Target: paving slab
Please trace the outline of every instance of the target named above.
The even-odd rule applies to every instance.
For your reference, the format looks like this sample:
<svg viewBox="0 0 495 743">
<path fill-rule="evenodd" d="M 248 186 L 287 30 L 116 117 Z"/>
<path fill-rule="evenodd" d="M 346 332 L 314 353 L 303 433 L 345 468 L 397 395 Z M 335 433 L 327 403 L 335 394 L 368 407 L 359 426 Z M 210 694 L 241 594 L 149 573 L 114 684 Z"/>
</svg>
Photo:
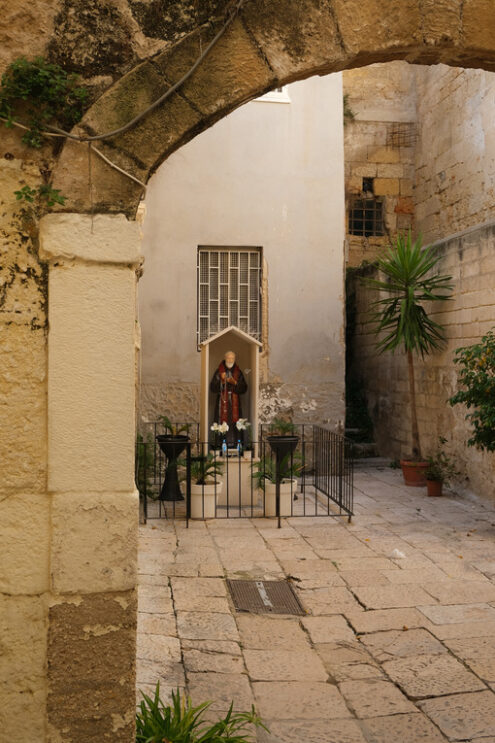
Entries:
<svg viewBox="0 0 495 743">
<path fill-rule="evenodd" d="M 311 649 L 303 650 L 286 649 L 264 650 L 245 649 L 243 654 L 250 679 L 254 681 L 318 681 L 327 682 L 328 675 L 322 663 L 315 650 Z"/>
<path fill-rule="evenodd" d="M 370 634 L 363 636 L 360 641 L 378 661 L 383 662 L 396 658 L 424 655 L 443 654 L 447 652 L 445 646 L 429 632 L 424 629 L 410 629 L 406 630 L 395 630 Z"/>
<path fill-rule="evenodd" d="M 329 517 L 283 519 L 281 530 L 274 519 L 219 519 L 206 522 L 154 522 L 140 528 L 138 646 L 137 670 L 138 688 L 152 695 L 159 679 L 162 699 L 167 703 L 175 687 L 193 695 L 194 702 L 214 701 L 209 720 L 225 712 L 233 698 L 238 710 L 248 710 L 254 701 L 273 733 L 257 732 L 258 743 L 437 743 L 444 742 L 495 743 L 495 572 L 494 507 L 460 497 L 432 499 L 403 485 L 400 474 L 387 469 L 356 472 L 356 515 L 351 523 Z M 290 579 L 307 613 L 303 617 L 235 612 L 224 580 L 228 577 L 240 579 Z"/>
<path fill-rule="evenodd" d="M 349 719 L 326 720 L 308 720 L 302 721 L 295 719 L 282 721 L 276 720 L 266 720 L 270 733 L 259 731 L 257 741 L 260 743 L 367 743 L 357 722 Z"/>
<path fill-rule="evenodd" d="M 325 617 L 323 616 L 306 617 L 301 620 L 301 623 L 309 635 L 311 642 L 315 644 L 322 643 L 329 643 L 341 640 L 353 641 L 355 638 L 355 634 L 343 616 L 339 615 Z"/>
<path fill-rule="evenodd" d="M 466 664 L 479 676 L 484 680 L 491 683 L 495 683 L 495 639 L 492 635 L 491 637 L 483 637 L 463 639 L 445 640 L 445 644 L 457 658 Z"/>
<path fill-rule="evenodd" d="M 495 736 L 495 695 L 490 690 L 472 693 L 451 695 L 425 701 L 420 704 L 424 712 L 441 731 L 452 741 L 463 741 L 482 737 Z"/>
<path fill-rule="evenodd" d="M 401 609 L 390 609 L 369 611 L 351 612 L 347 611 L 345 615 L 351 625 L 354 629 L 356 633 L 366 633 L 396 629 L 407 629 L 424 626 L 427 620 L 424 614 L 415 608 L 405 608 Z"/>
<path fill-rule="evenodd" d="M 384 674 L 377 663 L 357 639 L 353 641 L 339 641 L 331 643 L 321 644 L 314 646 L 329 676 L 336 682 L 374 678 L 384 678 Z"/>
<path fill-rule="evenodd" d="M 202 640 L 231 640 L 238 641 L 239 637 L 235 621 L 231 615 L 220 613 L 194 612 L 189 612 L 177 611 L 177 624 L 179 637 L 182 638 Z"/>
<path fill-rule="evenodd" d="M 253 684 L 257 708 L 261 716 L 266 719 L 288 720 L 292 719 L 307 720 L 324 719 L 328 721 L 341 718 L 348 718 L 352 716 L 337 687 L 326 683 L 304 682 L 258 682 Z"/>
<path fill-rule="evenodd" d="M 244 648 L 257 649 L 289 648 L 297 650 L 310 648 L 308 637 L 301 627 L 298 618 L 280 618 L 271 616 L 247 614 L 237 614 L 236 619 L 241 641 Z"/>
<path fill-rule="evenodd" d="M 379 717 L 394 714 L 419 712 L 414 704 L 408 700 L 394 684 L 388 681 L 379 679 L 345 681 L 339 684 L 339 688 L 348 705 L 358 718 Z"/>
<path fill-rule="evenodd" d="M 362 720 L 362 727 L 368 743 L 391 743 L 397 741 L 397 743 L 443 743 L 446 739 L 427 717 L 422 714 L 399 714 Z"/>
<path fill-rule="evenodd" d="M 435 655 L 424 655 L 412 657 L 400 658 L 383 663 L 383 670 L 409 697 L 417 699 L 463 692 L 476 691 L 486 688 L 484 683 L 472 673 L 467 670 L 462 663 L 447 654 L 439 654 Z"/>
<path fill-rule="evenodd" d="M 253 702 L 253 697 L 249 680 L 247 675 L 243 674 L 204 672 L 197 673 L 188 671 L 187 678 L 189 693 L 195 705 L 211 700 L 211 710 L 222 712 L 226 712 L 232 702 L 234 710 L 243 711 L 249 711 Z"/>
<path fill-rule="evenodd" d="M 413 585 L 400 585 L 380 586 L 360 586 L 354 588 L 354 592 L 360 602 L 370 609 L 400 608 L 405 607 L 414 607 L 419 605 L 428 603 L 431 599 L 430 595 L 424 591 L 421 587 Z"/>
</svg>

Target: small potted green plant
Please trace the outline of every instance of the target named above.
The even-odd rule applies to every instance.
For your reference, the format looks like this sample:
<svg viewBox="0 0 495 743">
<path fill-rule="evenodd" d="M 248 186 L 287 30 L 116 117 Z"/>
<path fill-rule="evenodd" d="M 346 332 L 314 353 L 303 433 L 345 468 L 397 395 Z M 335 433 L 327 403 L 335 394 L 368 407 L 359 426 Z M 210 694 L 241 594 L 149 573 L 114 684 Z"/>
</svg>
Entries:
<svg viewBox="0 0 495 743">
<path fill-rule="evenodd" d="M 190 424 L 180 424 L 178 423 L 174 424 L 168 416 L 163 415 L 158 417 L 157 421 L 163 426 L 165 433 L 164 435 L 173 437 L 175 438 L 184 435 L 187 437 L 189 436 Z"/>
<path fill-rule="evenodd" d="M 280 516 L 290 516 L 292 512 L 292 499 L 296 494 L 298 483 L 297 479 L 304 467 L 301 454 L 297 452 L 283 457 L 280 467 L 281 480 L 280 485 Z M 265 511 L 265 516 L 276 516 L 276 485 L 277 471 L 275 458 L 268 456 L 264 456 L 252 464 L 252 476 L 257 488 L 264 493 Z"/>
<path fill-rule="evenodd" d="M 215 518 L 216 512 L 216 497 L 221 493 L 223 482 L 221 479 L 223 472 L 223 463 L 211 453 L 205 456 L 191 458 L 191 518 L 198 519 Z"/>
<path fill-rule="evenodd" d="M 428 496 L 441 496 L 444 483 L 459 474 L 455 467 L 453 460 L 445 452 L 442 448 L 447 441 L 445 437 L 439 437 L 439 445 L 434 455 L 427 457 L 426 479 Z"/>
<path fill-rule="evenodd" d="M 452 298 L 452 276 L 438 275 L 435 270 L 440 259 L 440 255 L 433 246 L 423 248 L 420 235 L 413 243 L 410 231 L 407 235 L 398 234 L 395 245 L 391 245 L 376 264 L 383 277 L 378 279 L 370 278 L 363 279 L 364 283 L 381 294 L 373 304 L 374 310 L 371 318 L 375 325 L 374 330 L 377 335 L 376 346 L 379 352 L 402 350 L 407 358 L 412 454 L 400 460 L 405 484 L 411 486 L 424 486 L 427 463 L 422 456 L 417 414 L 414 363 L 414 356 L 423 356 L 443 347 L 445 340 L 444 328 L 432 318 L 434 303 L 445 302 Z"/>
</svg>

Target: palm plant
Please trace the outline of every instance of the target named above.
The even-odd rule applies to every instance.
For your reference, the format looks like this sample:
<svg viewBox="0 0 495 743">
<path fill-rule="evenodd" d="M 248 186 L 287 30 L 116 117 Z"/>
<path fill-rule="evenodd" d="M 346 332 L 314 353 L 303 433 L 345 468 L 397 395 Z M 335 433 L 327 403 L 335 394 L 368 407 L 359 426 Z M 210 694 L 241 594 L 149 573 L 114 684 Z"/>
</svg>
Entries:
<svg viewBox="0 0 495 743">
<path fill-rule="evenodd" d="M 375 330 L 380 336 L 376 346 L 380 352 L 393 351 L 401 347 L 407 356 L 410 400 L 412 447 L 413 458 L 418 461 L 422 459 L 416 407 L 414 364 L 414 353 L 419 354 L 423 357 L 435 349 L 440 349 L 445 341 L 443 327 L 431 319 L 424 304 L 431 302 L 443 302 L 451 299 L 452 277 L 447 275 L 435 275 L 433 272 L 440 258 L 432 246 L 423 249 L 420 236 L 413 244 L 410 231 L 407 236 L 398 233 L 396 241 L 377 262 L 377 266 L 386 279 L 365 279 L 366 284 L 379 291 L 386 292 L 388 296 L 382 297 L 375 302 L 373 318 L 376 324 Z"/>
</svg>

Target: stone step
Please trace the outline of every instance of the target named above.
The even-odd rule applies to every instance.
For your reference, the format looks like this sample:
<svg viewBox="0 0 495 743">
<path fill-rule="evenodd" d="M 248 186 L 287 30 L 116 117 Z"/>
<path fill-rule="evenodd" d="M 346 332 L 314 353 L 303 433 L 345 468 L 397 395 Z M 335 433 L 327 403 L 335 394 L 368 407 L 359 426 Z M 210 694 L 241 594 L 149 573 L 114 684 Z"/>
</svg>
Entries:
<svg viewBox="0 0 495 743">
<path fill-rule="evenodd" d="M 354 458 L 357 459 L 374 457 L 378 455 L 376 444 L 373 442 L 353 442 L 352 449 Z"/>
<path fill-rule="evenodd" d="M 381 457 L 378 456 L 374 457 L 368 457 L 358 458 L 354 460 L 354 468 L 357 469 L 375 468 L 377 469 L 390 468 L 391 459 L 386 457 Z"/>
</svg>

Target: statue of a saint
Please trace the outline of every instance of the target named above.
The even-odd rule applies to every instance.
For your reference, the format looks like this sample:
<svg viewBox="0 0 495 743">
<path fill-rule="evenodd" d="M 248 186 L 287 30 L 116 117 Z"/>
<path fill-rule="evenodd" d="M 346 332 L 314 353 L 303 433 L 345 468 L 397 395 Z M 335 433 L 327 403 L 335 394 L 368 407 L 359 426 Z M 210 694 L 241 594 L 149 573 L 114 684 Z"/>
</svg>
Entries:
<svg viewBox="0 0 495 743">
<path fill-rule="evenodd" d="M 226 437 L 227 446 L 234 449 L 241 437 L 235 426 L 236 422 L 242 417 L 241 401 L 239 396 L 247 392 L 247 385 L 242 372 L 236 362 L 236 357 L 234 351 L 228 351 L 214 374 L 210 384 L 210 391 L 217 394 L 214 419 L 218 423 L 227 423 L 229 427 Z"/>
</svg>

